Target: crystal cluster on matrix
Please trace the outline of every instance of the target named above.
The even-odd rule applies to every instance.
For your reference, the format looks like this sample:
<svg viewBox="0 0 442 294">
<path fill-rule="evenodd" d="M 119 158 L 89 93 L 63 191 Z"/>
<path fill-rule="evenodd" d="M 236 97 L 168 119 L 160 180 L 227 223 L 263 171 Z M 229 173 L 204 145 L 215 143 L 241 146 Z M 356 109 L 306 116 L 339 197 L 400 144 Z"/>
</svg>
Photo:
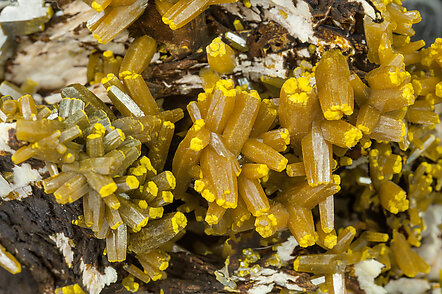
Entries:
<svg viewBox="0 0 442 294">
<path fill-rule="evenodd" d="M 367 59 L 374 67 L 363 76 L 349 65 L 348 57 L 339 49 L 324 51 L 309 47 L 309 53 L 318 55 L 317 64 L 298 59 L 298 67 L 288 70 L 288 78 L 262 76 L 262 86 L 241 82 L 235 69 L 238 53 L 248 49 L 221 37 L 216 37 L 205 47 L 208 65 L 199 72 L 203 90 L 186 108 L 189 118 L 179 134 L 175 134 L 175 124 L 186 120 L 183 108 L 164 110 L 156 101 L 142 75 L 158 50 L 156 41 L 147 34 L 134 39 L 124 56 L 116 56 L 112 51 L 90 52 L 87 79 L 89 84 L 103 84 L 113 107 L 107 105 L 81 84 L 70 85 L 61 91 L 62 99 L 56 106 L 37 105 L 27 92 L 5 81 L 0 87 L 1 94 L 0 109 L 0 121 L 16 123 L 16 138 L 24 144 L 10 158 L 16 165 L 32 158 L 45 162 L 50 176 L 43 180 L 44 190 L 63 205 L 82 200 L 84 212 L 72 224 L 92 230 L 95 237 L 106 240 L 106 254 L 109 262 L 123 262 L 127 274 L 121 283 L 128 291 L 137 292 L 141 284 L 166 278 L 170 257 L 167 252 L 185 233 L 188 219 L 203 241 L 206 235 L 230 237 L 229 241 L 241 243 L 253 230 L 260 235 L 262 245 L 272 247 L 272 254 L 265 257 L 253 249 L 242 249 L 232 280 L 222 279 L 229 288 L 248 276 L 258 281 L 262 266 L 272 267 L 272 274 L 278 275 L 276 269 L 288 268 L 311 278 L 309 288 L 334 293 L 345 293 L 346 279 L 349 275 L 360 278 L 360 288 L 383 292 L 382 286 L 402 275 L 412 278 L 430 272 L 430 265 L 412 249 L 421 246 L 422 233 L 426 228 L 424 217 L 427 208 L 441 201 L 442 175 L 442 146 L 435 130 L 440 121 L 434 106 L 442 102 L 442 38 L 426 49 L 423 41 L 409 41 L 414 34 L 412 26 L 422 20 L 418 11 L 406 11 L 399 0 L 373 0 L 373 4 L 383 17 L 376 20 L 366 14 L 363 21 L 367 50 Z M 135 21 L 148 5 L 146 0 L 95 0 L 88 3 L 98 13 L 86 24 L 99 43 L 107 43 Z M 172 30 L 180 29 L 212 5 L 236 1 L 182 0 L 178 1 L 156 0 L 155 6 L 163 21 Z M 348 205 L 358 216 L 358 220 L 343 220 L 335 212 L 335 203 L 341 198 L 352 198 Z M 20 263 L 3 249 L 0 264 L 10 269 L 12 262 L 19 272 Z M 58 293 L 83 293 L 78 284 L 57 289 Z M 223 247 L 223 258 L 234 252 L 227 241 Z M 235 20 L 236 31 L 244 31 L 248 24 Z M 178 138 L 176 150 L 171 150 L 172 140 Z M 280 252 L 284 246 L 297 253 Z M 374 274 L 363 274 L 371 268 Z"/>
</svg>

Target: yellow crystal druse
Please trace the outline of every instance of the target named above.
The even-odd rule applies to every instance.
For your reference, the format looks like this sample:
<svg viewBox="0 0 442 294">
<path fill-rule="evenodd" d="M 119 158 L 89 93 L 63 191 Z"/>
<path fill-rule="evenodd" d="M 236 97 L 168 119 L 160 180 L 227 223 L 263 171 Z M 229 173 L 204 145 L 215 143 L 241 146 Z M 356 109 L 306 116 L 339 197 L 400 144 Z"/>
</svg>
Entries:
<svg viewBox="0 0 442 294">
<path fill-rule="evenodd" d="M 102 82 L 118 115 L 84 87 L 73 84 L 62 91 L 63 99 L 58 106 L 58 119 L 50 119 L 57 109 L 39 106 L 19 88 L 3 83 L 10 94 L 0 99 L 0 120 L 17 122 L 17 139 L 29 142 L 11 157 L 15 164 L 33 158 L 44 160 L 52 177 L 42 182 L 47 193 L 53 193 L 58 203 L 64 204 L 83 199 L 83 214 L 73 223 L 91 229 L 97 238 L 106 239 L 106 253 L 110 262 L 125 261 L 127 252 L 135 254 L 139 264 L 125 263 L 124 268 L 129 274 L 122 283 L 131 292 L 139 288 L 135 278 L 146 283 L 164 278 L 170 257 L 163 250 L 184 234 L 188 220 L 182 212 L 164 213 L 164 206 L 172 202 L 174 196 L 184 201 L 179 211 L 194 212 L 196 220 L 206 222 L 205 234 L 225 235 L 254 229 L 265 239 L 287 228 L 301 247 L 319 245 L 326 252 L 313 254 L 305 248 L 293 261 L 294 270 L 325 276 L 324 286 L 331 294 L 337 289 L 345 289 L 345 274 L 349 272 L 349 266 L 372 258 L 384 265 L 383 272 L 390 271 L 410 277 L 429 272 L 430 268 L 423 259 L 411 250 L 411 246 L 419 246 L 425 226 L 422 216 L 431 203 L 439 198 L 442 185 L 442 147 L 433 130 L 440 120 L 433 107 L 442 101 L 442 43 L 441 38 L 425 50 L 423 41 L 411 42 L 412 25 L 420 20 L 419 13 L 402 9 L 400 1 L 374 0 L 373 4 L 382 15 L 382 21 L 374 21 L 366 15 L 364 22 L 369 60 L 379 66 L 362 78 L 351 72 L 345 56 L 339 50 L 325 51 L 316 67 L 303 62 L 288 79 L 262 77 L 262 81 L 280 89 L 280 99 L 262 99 L 256 91 L 235 87 L 233 80 L 220 80 L 220 75 L 231 73 L 235 66 L 235 54 L 231 47 L 216 38 L 206 47 L 209 69 L 200 70 L 204 91 L 187 108 L 193 123 L 178 146 L 172 162 L 173 173 L 164 170 L 176 122 L 185 115 L 181 109 L 161 111 L 141 75 L 156 52 L 156 41 L 147 36 L 136 38 L 123 59 L 109 51 L 91 53 L 88 67 L 88 83 Z M 147 0 L 96 0 L 89 3 L 98 13 L 87 24 L 99 42 L 106 43 L 133 22 L 145 9 Z M 209 5 L 234 1 L 181 0 L 177 1 L 156 0 L 156 7 L 171 30 L 182 27 L 203 12 Z M 335 230 L 334 196 L 342 189 L 358 198 L 353 205 L 363 222 Z M 259 253 L 243 252 L 245 268 L 259 259 Z M 367 213 L 368 209 L 381 213 L 387 221 L 381 226 Z M 256 271 L 259 267 L 239 271 L 238 276 Z M 141 144 L 148 146 L 147 156 L 141 156 Z M 272 263 L 279 267 L 282 263 L 277 254 Z M 189 187 L 201 194 L 202 198 L 195 197 Z"/>
<path fill-rule="evenodd" d="M 193 125 L 178 147 L 173 162 L 173 171 L 177 178 L 177 185 L 176 194 L 188 197 L 185 192 L 194 178 L 194 189 L 201 194 L 208 204 L 205 220 L 211 226 L 221 226 L 220 221 L 227 222 L 222 224 L 226 230 L 238 230 L 251 215 L 255 217 L 257 230 L 267 237 L 286 225 L 278 225 L 279 221 L 286 223 L 283 217 L 269 213 L 273 206 L 270 202 L 260 183 L 259 179 L 268 175 L 269 170 L 280 172 L 284 170 L 287 164 L 287 159 L 278 152 L 285 150 L 290 141 L 290 137 L 287 129 L 269 130 L 276 118 L 273 114 L 272 119 L 268 119 L 269 108 L 267 102 L 262 102 L 256 91 L 245 91 L 238 88 L 234 89 L 233 80 L 219 80 L 198 97 L 198 101 L 188 104 L 188 110 L 193 121 Z M 244 157 L 238 162 L 239 154 Z M 266 119 L 266 123 L 261 122 Z"/>
<path fill-rule="evenodd" d="M 148 256 L 138 255 L 138 259 L 146 258 L 145 271 L 148 263 L 153 271 L 150 278 L 155 280 L 167 266 L 168 255 L 162 251 L 153 251 L 181 232 L 186 225 L 186 218 L 181 213 L 171 218 L 163 217 L 163 206 L 173 202 L 173 193 L 176 183 L 174 175 L 168 171 L 162 171 L 168 152 L 175 121 L 181 118 L 180 112 L 167 111 L 137 118 L 130 117 L 115 119 L 114 113 L 93 94 L 79 84 L 64 88 L 61 95 L 65 97 L 59 102 L 57 119 L 49 119 L 50 111 L 35 105 L 31 96 L 25 96 L 18 101 L 19 113 L 15 114 L 17 139 L 30 143 L 22 147 L 13 154 L 12 160 L 18 164 L 32 157 L 45 161 L 51 176 L 42 181 L 46 193 L 53 193 L 57 202 L 61 204 L 71 203 L 81 198 L 83 202 L 83 215 L 72 223 L 91 229 L 97 238 L 106 239 L 106 252 L 109 262 L 125 261 L 128 246 L 132 246 L 128 234 L 138 232 L 149 223 L 151 228 L 170 225 L 171 230 L 160 230 L 165 242 L 151 243 L 151 250 L 144 252 Z M 141 142 L 130 135 L 142 137 L 150 144 L 149 158 L 141 155 Z M 116 103 L 120 113 L 124 113 L 123 107 Z"/>
</svg>

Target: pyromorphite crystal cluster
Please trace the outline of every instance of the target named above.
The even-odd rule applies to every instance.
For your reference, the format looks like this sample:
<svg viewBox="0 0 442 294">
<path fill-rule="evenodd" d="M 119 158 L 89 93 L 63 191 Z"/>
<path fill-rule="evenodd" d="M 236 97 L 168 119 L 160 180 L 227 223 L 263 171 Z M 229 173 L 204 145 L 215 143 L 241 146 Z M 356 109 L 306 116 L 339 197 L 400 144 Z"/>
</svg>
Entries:
<svg viewBox="0 0 442 294">
<path fill-rule="evenodd" d="M 159 279 L 168 265 L 169 255 L 158 248 L 180 234 L 187 224 L 187 218 L 180 212 L 164 213 L 163 207 L 173 201 L 173 191 L 176 185 L 176 179 L 170 171 L 163 171 L 174 129 L 174 123 L 183 117 L 183 110 L 160 111 L 146 84 L 139 74 L 145 69 L 151 58 L 143 49 L 157 46 L 154 41 L 146 36 L 134 42 L 119 67 L 103 67 L 106 76 L 102 81 L 112 102 L 118 111 L 117 115 L 91 92 L 79 83 L 62 89 L 63 98 L 56 107 L 37 106 L 30 95 L 25 95 L 16 100 L 7 95 L 2 98 L 2 112 L 6 121 L 16 121 L 16 135 L 18 140 L 29 143 L 16 151 L 11 158 L 14 163 L 18 164 L 30 158 L 40 159 L 45 162 L 50 174 L 43 182 L 45 192 L 54 195 L 57 202 L 61 204 L 71 203 L 81 198 L 83 202 L 83 214 L 72 223 L 91 229 L 97 238 L 106 240 L 106 252 L 109 262 L 125 261 L 128 248 L 136 256 L 143 268 L 144 272 L 132 264 L 127 264 L 127 271 L 146 282 Z M 124 78 L 124 84 L 111 72 L 116 68 Z M 143 142 L 150 150 L 145 157 L 141 151 Z M 14 89 L 13 85 L 2 84 L 3 88 Z M 109 54 L 105 53 L 104 58 L 114 58 Z"/>
<path fill-rule="evenodd" d="M 88 21 L 87 26 L 92 33 L 94 38 L 100 43 L 105 44 L 115 38 L 118 34 L 129 26 L 142 15 L 148 4 L 148 0 L 85 0 L 97 13 L 93 18 Z M 160 0 L 155 0 L 155 4 L 158 11 L 162 16 L 162 21 L 166 24 L 173 30 L 179 29 L 194 19 L 211 5 L 236 2 L 238 0 L 182 0 L 178 1 Z"/>
<path fill-rule="evenodd" d="M 71 97 L 61 99 L 57 109 L 50 110 L 46 107 L 36 107 L 30 95 L 22 96 L 17 102 L 16 126 L 17 138 L 30 143 L 18 149 L 12 157 L 13 162 L 17 164 L 32 157 L 45 161 L 51 176 L 43 181 L 44 191 L 49 194 L 53 193 L 58 203 L 62 204 L 71 203 L 81 198 L 83 202 L 83 215 L 73 223 L 93 230 L 97 238 L 106 239 L 106 251 L 109 262 L 125 261 L 128 246 L 134 252 L 147 272 L 142 281 L 157 280 L 167 266 L 169 257 L 165 252 L 155 249 L 177 236 L 186 225 L 187 221 L 182 213 L 174 212 L 163 215 L 163 206 L 173 202 L 172 192 L 176 185 L 176 180 L 171 172 L 156 169 L 149 158 L 141 155 L 141 141 L 130 136 L 126 136 L 122 130 L 113 126 L 113 122 L 118 123 L 110 109 L 94 95 L 81 85 L 73 85 L 64 89 L 62 93 Z M 173 133 L 173 123 L 159 118 L 161 122 L 156 129 L 154 125 L 145 125 L 157 135 L 151 135 L 152 140 L 162 140 L 161 131 L 163 125 L 170 126 Z M 161 168 L 162 156 L 154 156 L 157 167 Z M 129 269 L 133 270 L 135 266 L 129 264 Z"/>
<path fill-rule="evenodd" d="M 194 124 L 179 146 L 173 160 L 173 171 L 177 176 L 177 194 L 187 198 L 192 197 L 185 192 L 192 178 L 196 179 L 194 187 L 209 204 L 204 219 L 212 227 L 205 231 L 224 235 L 230 229 L 237 231 L 248 229 L 253 222 L 251 215 L 259 218 L 254 222 L 258 232 L 266 237 L 272 235 L 272 229 L 283 227 L 287 218 L 278 219 L 281 215 L 275 210 L 268 215 L 271 205 L 258 179 L 268 176 L 269 170 L 280 172 L 284 170 L 287 164 L 287 159 L 278 152 L 285 150 L 289 140 L 287 129 L 278 129 L 268 132 L 276 117 L 276 110 L 269 100 L 263 102 L 256 91 L 245 91 L 238 87 L 234 88 L 233 80 L 218 80 L 212 88 L 207 88 L 205 93 L 200 94 L 197 102 L 191 102 L 187 107 Z M 194 206 L 197 219 L 202 218 L 200 205 Z M 270 119 L 266 118 L 270 112 L 274 114 Z M 266 124 L 262 123 L 262 119 L 267 119 Z M 241 153 L 242 160 L 237 159 Z"/>
<path fill-rule="evenodd" d="M 235 273 L 239 277 L 259 274 L 262 265 L 280 268 L 290 260 L 278 250 L 288 230 L 302 249 L 292 258 L 294 271 L 325 277 L 320 289 L 332 293 L 345 293 L 345 277 L 361 262 L 372 258 L 383 265 L 380 285 L 402 274 L 410 277 L 429 272 L 430 266 L 411 248 L 421 246 L 422 232 L 427 228 L 422 216 L 429 206 L 441 200 L 442 176 L 442 146 L 434 130 L 440 119 L 434 107 L 442 102 L 442 39 L 425 49 L 423 41 L 411 42 L 412 25 L 420 21 L 420 13 L 404 9 L 399 1 L 373 0 L 382 17 L 374 20 L 366 15 L 364 21 L 365 36 L 371 70 L 364 75 L 355 72 L 340 48 L 318 53 L 317 64 L 301 59 L 286 79 L 261 76 L 261 83 L 273 86 L 273 92 L 242 82 L 235 68 L 237 62 L 235 49 L 246 52 L 248 45 L 240 46 L 225 35 L 206 43 L 207 67 L 199 71 L 204 91 L 187 105 L 190 128 L 179 134 L 176 150 L 170 150 L 176 123 L 184 117 L 183 109 L 164 110 L 157 104 L 142 75 L 157 50 L 157 41 L 146 35 L 136 38 L 130 45 L 124 57 L 116 56 L 110 51 L 90 53 L 87 71 L 88 84 L 103 84 L 113 106 L 106 105 L 84 86 L 75 84 L 62 89 L 62 101 L 52 106 L 36 106 L 32 97 L 10 83 L 2 82 L 0 92 L 10 94 L 0 100 L 0 119 L 5 122 L 16 121 L 16 138 L 26 144 L 14 153 L 11 160 L 17 164 L 32 158 L 44 161 L 51 176 L 43 180 L 45 192 L 53 195 L 58 203 L 66 205 L 82 198 L 84 214 L 72 223 L 92 230 L 97 238 L 106 239 L 106 254 L 110 262 L 125 262 L 124 268 L 129 274 L 122 282 L 126 289 L 136 292 L 140 286 L 139 281 L 146 282 L 164 277 L 170 256 L 163 250 L 184 235 L 187 222 L 186 213 L 194 219 L 191 230 L 201 233 L 200 247 L 204 247 L 204 234 L 229 236 L 240 243 L 246 231 L 255 231 L 276 251 L 259 266 L 260 253 L 245 248 Z M 88 3 L 98 13 L 87 24 L 99 43 L 107 43 L 142 14 L 148 1 L 95 0 Z M 155 5 L 163 20 L 173 30 L 183 27 L 211 5 L 235 1 L 157 0 Z M 351 200 L 348 206 L 357 213 L 359 222 L 339 219 L 335 213 L 337 193 Z M 181 206 L 173 206 L 165 214 L 163 207 L 175 199 L 179 199 Z M 136 256 L 137 262 L 126 262 L 127 252 Z M 224 256 L 229 255 L 230 245 L 224 245 Z M 237 21 L 233 27 L 243 31 L 243 25 Z M 5 253 L 18 269 L 19 263 Z M 172 172 L 163 169 L 171 165 Z"/>
<path fill-rule="evenodd" d="M 422 41 L 410 43 L 411 25 L 421 20 L 417 12 L 408 12 L 396 2 L 376 2 L 377 8 L 383 12 L 383 22 L 374 22 L 366 16 L 365 27 L 370 61 L 379 65 L 364 77 L 365 82 L 356 74 L 350 71 L 346 57 L 338 50 L 326 51 L 315 67 L 305 62 L 282 84 L 279 98 L 260 100 L 258 94 L 247 88 L 234 87 L 233 81 L 218 79 L 217 73 L 223 74 L 232 71 L 234 60 L 226 54 L 231 48 L 216 38 L 207 48 L 208 63 L 213 71 L 207 70 L 200 72 L 206 92 L 199 94 L 197 102 L 191 102 L 187 108 L 194 123 L 175 154 L 173 171 L 177 174 L 178 194 L 192 197 L 184 191 L 194 178 L 193 187 L 208 202 L 188 200 L 197 220 L 207 222 L 206 234 L 226 234 L 253 228 L 264 237 L 272 236 L 279 230 L 289 229 L 301 247 L 318 245 L 328 251 L 323 254 L 298 256 L 294 264 L 294 270 L 326 275 L 326 283 L 329 290 L 342 287 L 346 267 L 371 257 L 383 263 L 387 272 L 394 265 L 410 276 L 429 271 L 428 265 L 417 255 L 411 252 L 410 245 L 419 246 L 419 233 L 423 228 L 422 213 L 439 194 L 433 193 L 433 177 L 439 170 L 440 146 L 431 130 L 440 122 L 433 106 L 440 102 L 438 90 L 441 70 L 437 62 L 439 40 L 428 49 L 418 51 L 424 45 Z M 335 230 L 334 197 L 342 188 L 362 194 L 354 208 L 359 211 L 374 206 L 383 211 L 393 232 L 365 227 L 361 234 L 353 227 L 348 227 L 337 234 Z M 347 156 L 352 148 L 369 158 L 369 166 L 352 165 L 353 159 Z M 413 173 L 413 162 L 423 153 L 421 163 Z M 409 259 L 398 261 L 402 249 Z M 404 236 L 402 232 L 408 232 L 408 242 L 404 242 Z M 391 250 L 386 244 L 392 235 Z M 410 182 L 409 187 L 402 185 L 403 181 Z M 354 171 L 346 170 L 344 166 L 350 166 Z M 360 183 L 353 188 L 350 183 Z"/>
</svg>

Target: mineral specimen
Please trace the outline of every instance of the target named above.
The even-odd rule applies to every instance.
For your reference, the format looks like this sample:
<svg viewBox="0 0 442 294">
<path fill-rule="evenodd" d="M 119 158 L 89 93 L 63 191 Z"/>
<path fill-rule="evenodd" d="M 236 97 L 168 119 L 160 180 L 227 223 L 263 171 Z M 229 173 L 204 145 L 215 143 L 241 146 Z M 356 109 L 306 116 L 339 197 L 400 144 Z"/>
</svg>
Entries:
<svg viewBox="0 0 442 294">
<path fill-rule="evenodd" d="M 226 290 L 256 293 L 281 289 L 281 293 L 292 291 L 342 293 L 361 289 L 368 293 L 385 293 L 384 286 L 404 275 L 411 278 L 419 276 L 437 283 L 428 273 L 438 265 L 415 252 L 413 247 L 421 247 L 426 228 L 425 212 L 440 203 L 442 183 L 442 147 L 437 131 L 439 120 L 438 106 L 442 101 L 442 38 L 426 48 L 423 41 L 410 41 L 414 34 L 412 26 L 421 20 L 419 12 L 406 10 L 398 0 L 348 1 L 325 5 L 323 1 L 263 1 L 259 3 L 244 1 L 157 0 L 149 6 L 146 0 L 85 0 L 96 13 L 86 26 L 99 43 L 106 44 L 127 28 L 133 37 L 123 57 L 113 51 L 96 49 L 90 52 L 87 68 L 87 85 L 73 84 L 61 89 L 61 100 L 53 105 L 41 105 L 34 100 L 36 87 L 31 80 L 19 86 L 4 80 L 0 86 L 0 121 L 11 125 L 2 151 L 14 167 L 39 161 L 48 170 L 42 182 L 45 194 L 53 195 L 57 203 L 66 206 L 80 204 L 82 214 L 70 221 L 104 243 L 107 261 L 117 268 L 124 288 L 134 292 L 166 279 L 171 256 L 180 250 L 225 259 L 225 267 L 213 273 Z M 157 94 L 155 81 L 173 87 L 160 77 L 171 76 L 179 80 L 184 69 L 200 94 L 166 98 Z M 199 18 L 206 19 L 208 29 L 194 53 L 179 37 Z M 1 198 L 16 199 L 14 173 L 0 171 Z M 21 266 L 18 260 L 0 246 L 0 265 L 12 273 L 20 273 Z M 292 25 L 303 18 L 299 14 L 307 8 L 302 26 L 316 21 L 315 27 L 296 34 Z M 143 29 L 145 15 L 158 15 L 154 33 Z M 79 284 L 57 288 L 56 293 L 83 293 Z M 107 104 L 90 90 L 93 85 L 104 88 Z M 171 36 L 174 47 L 152 36 L 164 35 Z M 341 13 L 353 13 L 363 7 L 366 15 L 344 17 Z M 322 22 L 346 33 L 332 33 L 323 27 Z M 263 19 L 274 19 L 274 23 L 256 24 Z M 16 24 L 12 28 L 21 30 L 23 26 Z M 274 36 L 264 28 L 273 28 Z"/>
</svg>

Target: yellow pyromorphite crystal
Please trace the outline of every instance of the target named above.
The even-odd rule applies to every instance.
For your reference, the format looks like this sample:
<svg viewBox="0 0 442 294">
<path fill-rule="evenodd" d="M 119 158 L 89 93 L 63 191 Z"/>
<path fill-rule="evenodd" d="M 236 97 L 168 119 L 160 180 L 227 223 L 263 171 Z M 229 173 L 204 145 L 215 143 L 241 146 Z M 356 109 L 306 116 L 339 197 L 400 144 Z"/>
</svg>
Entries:
<svg viewBox="0 0 442 294">
<path fill-rule="evenodd" d="M 288 205 L 289 218 L 288 223 L 288 227 L 290 231 L 294 236 L 298 242 L 301 247 L 306 247 L 313 246 L 318 238 L 318 234 L 315 232 L 315 227 L 311 210 L 303 207 L 299 207 L 292 205 Z"/>
<path fill-rule="evenodd" d="M 338 120 L 344 115 L 350 115 L 353 113 L 354 101 L 354 93 L 350 81 L 350 73 L 346 59 L 339 50 L 333 50 L 325 52 L 318 64 L 315 71 L 316 84 L 318 91 L 318 95 L 320 103 L 324 116 L 328 120 Z"/>
<path fill-rule="evenodd" d="M 194 151 L 201 151 L 205 146 L 201 138 L 195 137 L 196 138 L 192 138 L 190 144 L 190 149 L 192 149 Z"/>
<path fill-rule="evenodd" d="M 138 179 L 134 176 L 127 176 L 126 181 L 127 184 L 130 189 L 135 189 L 139 187 L 139 183 Z"/>
<path fill-rule="evenodd" d="M 164 261 L 159 267 L 160 270 L 163 271 L 167 269 L 169 265 L 169 262 L 168 261 Z"/>
<path fill-rule="evenodd" d="M 437 38 L 434 43 L 430 46 L 430 57 L 436 61 L 439 65 L 440 66 L 442 66 L 442 38 Z"/>
<path fill-rule="evenodd" d="M 206 215 L 205 220 L 209 225 L 214 225 L 218 223 L 219 222 L 219 218 L 215 215 Z"/>
<path fill-rule="evenodd" d="M 138 283 L 134 281 L 134 277 L 131 275 L 129 275 L 122 280 L 122 284 L 126 289 L 127 290 L 134 293 L 135 292 L 137 292 L 139 288 L 139 283 Z"/>
<path fill-rule="evenodd" d="M 165 171 L 166 175 L 166 179 L 167 183 L 170 188 L 171 189 L 175 189 L 176 185 L 176 179 L 172 172 L 168 171 Z"/>
<path fill-rule="evenodd" d="M 233 24 L 236 30 L 239 31 L 244 30 L 244 26 L 242 24 L 240 20 L 236 19 L 237 20 L 234 20 Z"/>
<path fill-rule="evenodd" d="M 158 194 L 158 187 L 153 181 L 149 181 L 147 184 L 147 186 L 145 186 L 146 190 L 147 191 L 154 196 L 157 196 Z"/>
<path fill-rule="evenodd" d="M 105 197 L 110 195 L 117 190 L 117 187 L 115 183 L 111 183 L 101 187 L 101 188 L 99 192 L 102 197 Z"/>
<path fill-rule="evenodd" d="M 334 247 L 337 243 L 337 237 L 336 235 L 328 234 L 324 239 L 324 244 L 326 248 L 330 249 Z"/>
<path fill-rule="evenodd" d="M 162 191 L 161 194 L 162 192 L 163 201 L 166 203 L 172 203 L 173 201 L 173 193 L 170 191 Z"/>
<path fill-rule="evenodd" d="M 112 6 L 108 9 L 103 10 L 102 12 L 88 22 L 87 26 L 92 33 L 93 37 L 101 44 L 106 44 L 135 21 L 143 12 L 147 6 L 147 0 L 135 0 L 132 4 L 123 6 Z M 101 3 L 101 6 L 96 5 L 97 9 L 105 8 Z M 94 0 L 98 4 L 99 0 Z"/>
<path fill-rule="evenodd" d="M 164 208 L 162 207 L 149 207 L 149 217 L 153 219 L 161 218 L 163 216 Z"/>
<path fill-rule="evenodd" d="M 81 287 L 77 284 L 73 284 L 75 285 L 71 285 L 62 287 L 55 289 L 55 294 L 83 294 L 87 293 L 83 291 Z"/>
<path fill-rule="evenodd" d="M 307 247 L 312 246 L 314 245 L 316 240 L 314 236 L 310 234 L 308 234 L 303 236 L 302 236 L 299 241 L 299 245 L 302 247 Z"/>
<path fill-rule="evenodd" d="M 97 238 L 106 239 L 106 250 L 109 261 L 124 261 L 128 252 L 134 253 L 143 269 L 128 263 L 123 268 L 131 274 L 122 282 L 129 291 L 136 291 L 135 277 L 145 282 L 161 279 L 169 263 L 169 256 L 159 248 L 166 248 L 183 234 L 188 221 L 182 212 L 194 213 L 196 221 L 205 221 L 205 232 L 214 235 L 234 234 L 242 238 L 241 232 L 254 230 L 264 238 L 262 246 L 272 244 L 281 237 L 277 232 L 289 229 L 301 248 L 317 245 L 328 252 L 309 255 L 310 249 L 302 249 L 294 262 L 295 270 L 325 276 L 325 283 L 319 290 L 345 289 L 346 266 L 368 259 L 375 259 L 385 265 L 383 279 L 390 276 L 389 270 L 412 277 L 429 271 L 429 266 L 410 249 L 410 244 L 419 247 L 425 225 L 421 215 L 437 199 L 442 181 L 442 147 L 432 130 L 440 120 L 433 107 L 441 102 L 442 94 L 439 67 L 442 63 L 442 39 L 438 39 L 430 48 L 422 48 L 424 41 L 409 42 L 414 32 L 411 26 L 420 20 L 419 13 L 404 10 L 398 0 L 372 1 L 382 18 L 375 21 L 366 16 L 364 21 L 369 61 L 380 66 L 362 76 L 351 58 L 353 74 L 341 50 L 324 51 L 311 45 L 307 50 L 323 55 L 316 66 L 304 60 L 284 78 L 260 73 L 260 81 L 242 79 L 235 69 L 236 88 L 233 80 L 220 79 L 220 75 L 233 73 L 235 65 L 235 51 L 218 37 L 205 48 L 209 67 L 200 71 L 204 92 L 186 106 L 193 126 L 184 133 L 172 161 L 173 174 L 164 170 L 177 119 L 183 117 L 183 111 L 161 111 L 143 78 L 143 73 L 157 50 L 157 42 L 146 35 L 138 38 L 130 45 L 124 58 L 109 51 L 92 53 L 89 61 L 87 79 L 90 84 L 101 80 L 119 115 L 118 120 L 111 109 L 80 85 L 66 87 L 62 92 L 65 99 L 58 107 L 60 119 L 48 120 L 52 108 L 35 105 L 29 94 L 0 98 L 0 120 L 17 120 L 17 139 L 27 142 L 11 157 L 15 164 L 34 158 L 46 161 L 51 177 L 43 181 L 45 192 L 53 193 L 58 203 L 69 203 L 83 197 L 83 216 L 73 223 L 91 228 Z M 95 0 L 88 3 L 99 12 L 87 25 L 100 42 L 106 43 L 136 19 L 148 4 L 146 0 Z M 181 28 L 212 4 L 231 1 L 188 0 L 168 1 L 157 0 L 155 4 L 163 20 L 172 29 Z M 353 206 L 361 221 L 356 227 L 335 228 L 334 197 L 342 189 L 356 196 Z M 247 249 L 237 276 L 257 272 L 260 255 Z M 379 232 L 370 210 L 386 209 L 385 217 L 388 227 Z M 173 201 L 174 195 L 184 203 L 176 212 L 164 214 L 164 206 Z M 268 264 L 281 267 L 281 259 L 276 255 Z M 161 59 L 168 60 L 168 49 L 160 47 Z M 237 19 L 233 24 L 237 30 L 244 29 Z M 281 18 L 291 17 L 288 12 L 279 11 Z M 178 45 L 179 50 L 189 51 L 186 45 Z M 190 188 L 200 193 L 203 199 L 196 197 Z M 4 173 L 5 180 L 10 181 L 11 175 Z M 24 84 L 21 89 L 35 90 Z M 236 32 L 240 38 L 247 32 Z M 194 53 L 204 53 L 204 48 Z"/>
<path fill-rule="evenodd" d="M 162 16 L 162 20 L 165 24 L 169 25 L 170 29 L 175 30 L 180 28 L 184 26 L 195 18 L 210 6 L 210 5 L 235 2 L 238 0 L 226 0 L 222 1 L 214 0 L 180 0 L 178 1 L 174 1 L 175 4 L 166 11 Z"/>
<path fill-rule="evenodd" d="M 138 202 L 138 206 L 142 209 L 144 210 L 148 208 L 148 205 L 146 201 L 145 200 L 141 200 Z"/>
<path fill-rule="evenodd" d="M 267 166 L 268 165 L 262 164 L 261 163 L 257 169 L 258 174 L 263 177 L 268 175 L 269 170 Z"/>
<path fill-rule="evenodd" d="M 288 162 L 287 158 L 286 158 L 277 151 L 271 147 L 263 143 L 256 139 L 248 139 L 245 143 L 241 151 L 243 155 L 244 155 L 251 160 L 258 163 L 264 164 L 271 169 L 279 172 L 283 171 L 286 167 Z"/>
<path fill-rule="evenodd" d="M 216 198 L 214 193 L 213 193 L 207 189 L 204 189 L 201 194 L 203 195 L 201 196 L 209 202 L 211 202 L 215 201 Z"/>
<path fill-rule="evenodd" d="M 205 182 L 203 180 L 199 179 L 194 181 L 194 187 L 195 191 L 199 192 L 200 194 L 203 191 L 206 186 Z"/>
<path fill-rule="evenodd" d="M 325 139 L 333 144 L 343 148 L 351 148 L 355 146 L 359 141 L 362 137 L 362 132 L 357 128 L 346 122 L 342 120 L 334 120 L 332 121 L 323 121 L 321 124 L 322 133 Z"/>
<path fill-rule="evenodd" d="M 259 216 L 266 212 L 270 210 L 270 205 L 267 197 L 260 183 L 256 180 L 249 179 L 242 175 L 240 175 L 238 181 L 238 187 L 239 193 L 242 199 L 245 203 L 249 211 L 255 216 Z"/>
<path fill-rule="evenodd" d="M 256 218 L 255 223 L 256 230 L 263 238 L 267 238 L 274 234 L 275 230 L 271 227 L 276 227 L 278 223 L 276 218 L 274 214 L 267 214 L 269 215 L 260 216 Z"/>
<path fill-rule="evenodd" d="M 305 77 L 301 77 L 297 78 L 291 78 L 286 81 L 283 85 L 282 89 L 288 97 L 288 99 L 291 103 L 298 104 L 305 106 L 309 100 L 309 96 L 308 94 L 312 91 L 312 87 L 310 85 L 310 80 Z"/>
<path fill-rule="evenodd" d="M 419 272 L 424 273 L 428 273 L 431 268 L 418 254 L 411 250 L 410 245 L 402 234 L 394 230 L 391 245 L 392 252 L 399 267 L 406 276 L 411 277 L 415 277 Z"/>
<path fill-rule="evenodd" d="M 355 145 L 362 137 L 362 133 L 357 129 L 352 129 L 344 133 L 344 140 L 345 144 L 347 147 L 351 147 Z"/>
<path fill-rule="evenodd" d="M 179 212 L 177 212 L 172 218 L 171 220 L 173 229 L 175 233 L 178 233 L 181 229 L 186 227 L 187 225 L 187 219 L 183 213 Z"/>
<path fill-rule="evenodd" d="M 247 163 L 249 164 L 244 164 L 241 168 L 241 173 L 245 175 L 248 178 L 253 179 L 262 178 L 268 175 L 269 171 L 269 168 L 264 164 L 259 164 Z"/>
<path fill-rule="evenodd" d="M 397 185 L 391 181 L 387 181 L 382 183 L 380 189 L 380 193 L 381 203 L 383 207 L 392 213 L 396 214 L 403 211 L 407 210 L 409 206 L 409 202 L 406 198 L 406 192 Z"/>
</svg>

